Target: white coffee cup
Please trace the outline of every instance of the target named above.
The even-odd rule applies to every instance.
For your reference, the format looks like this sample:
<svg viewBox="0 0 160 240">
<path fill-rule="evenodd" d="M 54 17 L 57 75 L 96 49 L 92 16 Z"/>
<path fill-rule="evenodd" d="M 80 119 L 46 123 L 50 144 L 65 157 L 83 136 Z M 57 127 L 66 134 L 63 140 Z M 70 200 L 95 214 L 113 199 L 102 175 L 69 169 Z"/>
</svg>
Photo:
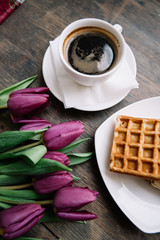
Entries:
<svg viewBox="0 0 160 240">
<path fill-rule="evenodd" d="M 109 23 L 105 21 L 99 19 L 93 18 L 86 18 L 84 19 L 78 20 L 72 23 L 65 28 L 61 34 L 59 38 L 59 55 L 64 67 L 73 80 L 82 85 L 89 86 L 93 86 L 96 84 L 101 83 L 110 79 L 113 74 L 119 69 L 122 63 L 125 56 L 125 53 L 126 47 L 125 41 L 121 33 L 122 32 L 122 28 L 119 24 L 112 25 Z M 81 72 L 77 71 L 69 62 L 66 57 L 65 53 L 67 48 L 66 45 L 69 44 L 68 42 L 71 37 L 76 38 L 80 33 L 79 29 L 80 30 L 88 29 L 92 29 L 94 27 L 101 30 L 106 32 L 109 38 L 113 38 L 112 39 L 116 45 L 118 51 L 116 57 L 116 61 L 112 67 L 104 72 L 100 74 L 88 74 Z"/>
</svg>

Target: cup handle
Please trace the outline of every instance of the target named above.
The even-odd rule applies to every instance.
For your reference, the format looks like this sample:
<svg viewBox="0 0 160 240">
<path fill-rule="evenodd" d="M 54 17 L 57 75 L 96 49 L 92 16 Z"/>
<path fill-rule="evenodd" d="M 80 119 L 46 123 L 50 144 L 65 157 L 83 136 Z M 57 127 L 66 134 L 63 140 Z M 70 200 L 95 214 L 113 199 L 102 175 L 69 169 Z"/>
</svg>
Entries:
<svg viewBox="0 0 160 240">
<path fill-rule="evenodd" d="M 118 32 L 122 33 L 123 28 L 122 27 L 121 25 L 117 24 L 113 25 L 113 26 Z"/>
</svg>

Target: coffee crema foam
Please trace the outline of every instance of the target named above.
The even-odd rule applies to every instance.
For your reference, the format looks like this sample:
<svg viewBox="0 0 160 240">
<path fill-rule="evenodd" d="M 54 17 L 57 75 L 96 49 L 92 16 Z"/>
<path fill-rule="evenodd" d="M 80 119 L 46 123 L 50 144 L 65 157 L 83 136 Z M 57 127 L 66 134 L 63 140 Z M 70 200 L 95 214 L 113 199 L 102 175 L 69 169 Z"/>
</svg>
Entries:
<svg viewBox="0 0 160 240">
<path fill-rule="evenodd" d="M 63 53 L 66 60 L 75 70 L 82 73 L 91 75 L 95 75 L 102 74 L 113 68 L 116 64 L 119 56 L 119 43 L 115 36 L 111 33 L 104 29 L 96 27 L 83 27 L 75 30 L 68 35 L 64 41 L 63 48 Z"/>
</svg>

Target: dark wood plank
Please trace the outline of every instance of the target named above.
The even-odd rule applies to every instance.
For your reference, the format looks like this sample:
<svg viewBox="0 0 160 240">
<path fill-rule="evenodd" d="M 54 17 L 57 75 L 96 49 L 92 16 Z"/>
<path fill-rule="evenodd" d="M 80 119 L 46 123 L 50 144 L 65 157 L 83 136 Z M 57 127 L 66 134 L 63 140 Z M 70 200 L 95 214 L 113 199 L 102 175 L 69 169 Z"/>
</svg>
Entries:
<svg viewBox="0 0 160 240">
<path fill-rule="evenodd" d="M 51 0 L 42 1 L 26 0 L 24 4 L 13 13 L 0 27 L 0 90 L 32 75 L 38 74 L 38 79 L 31 86 L 45 86 L 41 67 L 44 54 L 49 44 L 49 41 L 57 37 L 68 24 L 78 19 L 88 17 L 96 17 L 107 21 L 113 24 L 118 23 L 122 25 L 123 29 L 123 34 L 127 42 L 135 54 L 137 65 L 137 79 L 140 85 L 138 89 L 132 90 L 124 100 L 111 108 L 102 111 L 94 112 L 88 112 L 71 109 L 65 110 L 61 102 L 51 95 L 52 105 L 39 115 L 43 118 L 56 124 L 56 123 L 79 119 L 85 124 L 85 131 L 82 137 L 89 137 L 92 139 L 79 148 L 80 151 L 94 151 L 94 135 L 96 130 L 104 120 L 120 109 L 139 100 L 150 97 L 158 96 L 160 91 L 159 65 L 160 59 L 159 31 L 160 27 L 159 15 L 160 9 L 160 2 L 157 0 L 148 1 L 140 0 L 124 0 L 120 1 L 116 0 L 99 0 L 75 1 L 71 0 L 65 1 L 61 0 L 49 1 Z M 98 214 L 98 219 L 85 224 L 65 222 L 66 223 L 54 223 L 38 224 L 31 229 L 25 236 L 36 237 L 47 239 L 56 239 L 52 233 L 53 232 L 62 239 L 69 240 L 73 239 L 78 240 L 91 240 L 98 239 L 102 240 L 117 239 L 121 240 L 128 239 L 133 240 L 137 239 L 152 240 L 159 240 L 160 234 L 146 234 L 142 232 L 132 224 L 115 203 L 109 193 L 104 184 L 97 166 L 96 157 L 91 160 L 83 164 L 73 168 L 73 173 L 81 178 L 80 182 L 76 184 L 83 186 L 87 186 L 92 189 L 99 192 L 98 200 L 85 208 Z M 7 110 L 3 110 L 0 114 L 0 131 L 19 128 L 13 124 Z"/>
</svg>

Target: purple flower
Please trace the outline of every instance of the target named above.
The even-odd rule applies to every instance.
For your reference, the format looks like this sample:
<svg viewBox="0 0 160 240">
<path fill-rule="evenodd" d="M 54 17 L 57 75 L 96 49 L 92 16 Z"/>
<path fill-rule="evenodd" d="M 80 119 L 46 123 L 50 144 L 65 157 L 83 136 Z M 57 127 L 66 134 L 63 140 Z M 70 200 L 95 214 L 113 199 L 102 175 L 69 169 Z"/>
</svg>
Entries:
<svg viewBox="0 0 160 240">
<path fill-rule="evenodd" d="M 50 193 L 59 189 L 71 183 L 73 179 L 73 177 L 66 171 L 56 171 L 58 172 L 51 173 L 41 176 L 35 177 L 33 184 L 34 186 L 35 191 L 40 194 L 45 194 Z"/>
<path fill-rule="evenodd" d="M 32 119 L 20 120 L 19 123 L 25 123 L 20 129 L 20 131 L 32 130 L 31 131 L 43 129 L 44 128 L 53 126 L 53 124 L 49 122 L 44 119 L 36 118 L 30 118 Z"/>
<path fill-rule="evenodd" d="M 57 216 L 58 216 L 63 219 L 72 221 L 76 221 L 91 220 L 97 218 L 97 215 L 84 210 L 78 211 L 76 211 L 85 205 L 95 201 L 98 194 L 98 192 L 93 191 L 87 188 L 81 187 L 76 186 L 78 187 L 68 186 L 70 187 L 64 187 L 57 191 L 54 197 L 53 204 L 54 210 Z"/>
<path fill-rule="evenodd" d="M 83 124 L 79 121 L 72 121 L 68 122 L 57 124 L 53 126 L 44 133 L 43 137 L 43 141 L 48 150 L 57 150 L 62 148 L 66 146 L 72 142 L 78 137 L 79 137 L 84 130 L 84 128 Z"/>
<path fill-rule="evenodd" d="M 15 91 L 10 94 L 8 102 L 7 101 L 9 111 L 10 111 L 13 122 L 18 123 L 19 121 L 29 117 L 30 116 L 34 115 L 36 113 L 41 111 L 50 105 L 49 95 L 44 93 L 49 90 L 48 88 L 44 87 L 39 87 L 37 88 L 31 88 L 23 89 Z"/>
<path fill-rule="evenodd" d="M 66 166 L 68 166 L 70 163 L 69 157 L 65 154 L 60 152 L 52 151 L 47 151 L 47 152 L 43 157 L 43 158 L 50 159 L 57 161 L 65 165 Z"/>
<path fill-rule="evenodd" d="M 29 203 L 31 204 L 23 204 L 14 206 L 10 208 L 6 209 L 1 212 L 0 213 L 0 232 L 3 238 L 6 239 L 14 239 L 24 234 L 25 233 L 37 223 L 43 216 L 44 208 L 42 208 L 40 204 L 33 204 Z"/>
</svg>

